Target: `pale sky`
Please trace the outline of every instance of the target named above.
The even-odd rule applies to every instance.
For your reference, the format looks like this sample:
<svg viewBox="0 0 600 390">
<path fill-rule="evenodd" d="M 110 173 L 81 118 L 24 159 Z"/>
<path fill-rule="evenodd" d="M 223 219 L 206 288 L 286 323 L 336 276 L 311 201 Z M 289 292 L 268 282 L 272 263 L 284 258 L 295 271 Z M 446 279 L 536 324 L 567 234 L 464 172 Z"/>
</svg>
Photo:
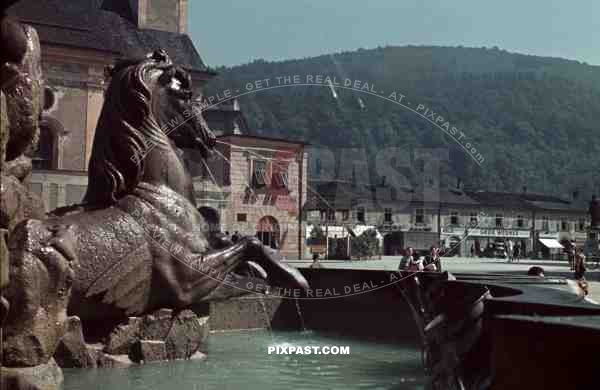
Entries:
<svg viewBox="0 0 600 390">
<path fill-rule="evenodd" d="M 335 52 L 389 45 L 422 45 L 489 47 L 495 46 L 513 52 L 571 59 L 600 66 L 600 51 L 597 44 L 600 39 L 600 0 L 360 0 L 189 0 L 189 32 L 201 56 L 207 64 L 213 66 L 242 64 L 256 59 L 277 60 L 315 56 Z"/>
</svg>

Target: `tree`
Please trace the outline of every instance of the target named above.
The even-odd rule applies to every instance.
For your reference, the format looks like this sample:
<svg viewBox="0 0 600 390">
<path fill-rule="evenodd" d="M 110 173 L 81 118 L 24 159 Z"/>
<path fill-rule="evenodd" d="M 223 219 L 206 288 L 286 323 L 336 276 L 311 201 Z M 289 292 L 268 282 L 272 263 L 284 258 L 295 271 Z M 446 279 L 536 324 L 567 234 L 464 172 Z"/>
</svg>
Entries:
<svg viewBox="0 0 600 390">
<path fill-rule="evenodd" d="M 379 255 L 380 251 L 379 245 L 379 241 L 377 237 L 377 231 L 374 229 L 368 229 L 358 236 L 351 239 L 351 248 L 353 257 L 368 258 L 373 257 Z"/>
</svg>

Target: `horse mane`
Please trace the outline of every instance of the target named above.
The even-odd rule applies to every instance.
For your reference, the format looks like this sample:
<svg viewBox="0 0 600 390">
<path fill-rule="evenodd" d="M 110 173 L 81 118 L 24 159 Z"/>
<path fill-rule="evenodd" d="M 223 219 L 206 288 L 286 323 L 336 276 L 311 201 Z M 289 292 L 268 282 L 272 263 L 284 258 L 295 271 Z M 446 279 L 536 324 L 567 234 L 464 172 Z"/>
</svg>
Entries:
<svg viewBox="0 0 600 390">
<path fill-rule="evenodd" d="M 83 204 L 105 207 L 114 204 L 119 198 L 133 190 L 138 184 L 144 172 L 144 154 L 152 147 L 170 147 L 165 134 L 160 128 L 152 112 L 152 83 L 157 79 L 156 72 L 173 70 L 173 65 L 165 51 L 158 51 L 142 59 L 118 60 L 113 68 L 107 70 L 110 82 L 105 94 L 105 98 L 95 133 L 88 169 L 88 185 Z"/>
</svg>

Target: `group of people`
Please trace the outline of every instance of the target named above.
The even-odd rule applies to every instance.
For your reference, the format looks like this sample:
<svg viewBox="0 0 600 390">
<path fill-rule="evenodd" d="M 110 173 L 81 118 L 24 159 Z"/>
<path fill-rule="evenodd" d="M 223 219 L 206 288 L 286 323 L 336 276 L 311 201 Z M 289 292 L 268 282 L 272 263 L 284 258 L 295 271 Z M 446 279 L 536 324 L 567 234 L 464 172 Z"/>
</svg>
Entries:
<svg viewBox="0 0 600 390">
<path fill-rule="evenodd" d="M 425 271 L 437 271 L 440 266 L 440 248 L 435 245 L 430 248 L 430 252 L 428 258 L 424 256 L 418 256 L 414 248 L 410 247 L 406 248 L 405 253 L 399 265 L 398 269 L 412 272 Z"/>
<path fill-rule="evenodd" d="M 236 243 L 241 238 L 241 234 L 237 231 L 234 232 L 233 235 L 230 235 L 229 231 L 226 231 L 225 234 L 229 239 L 230 237 L 231 242 Z"/>
<path fill-rule="evenodd" d="M 506 242 L 505 255 L 509 262 L 518 262 L 525 252 L 525 246 L 523 242 L 519 242 L 515 243 L 510 239 Z"/>
</svg>

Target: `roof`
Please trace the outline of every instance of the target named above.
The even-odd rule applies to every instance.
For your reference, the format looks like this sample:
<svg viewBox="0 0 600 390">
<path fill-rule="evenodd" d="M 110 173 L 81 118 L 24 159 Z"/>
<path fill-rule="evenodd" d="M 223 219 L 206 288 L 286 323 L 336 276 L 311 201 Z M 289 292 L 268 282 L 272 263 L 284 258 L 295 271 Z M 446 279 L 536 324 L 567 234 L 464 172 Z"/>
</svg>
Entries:
<svg viewBox="0 0 600 390">
<path fill-rule="evenodd" d="M 570 200 L 551 195 L 523 192 L 519 193 L 484 191 L 468 191 L 469 196 L 475 199 L 484 206 L 511 209 L 549 211 L 561 211 L 587 213 L 587 209 L 581 206 L 580 202 L 573 202 Z"/>
<path fill-rule="evenodd" d="M 587 214 L 588 212 L 586 209 L 577 204 L 566 203 L 562 203 L 543 201 L 531 201 L 530 204 L 534 207 L 540 210 L 553 211 L 558 211 L 577 212 Z"/>
<path fill-rule="evenodd" d="M 208 72 L 208 69 L 200 57 L 188 35 L 149 29 L 138 29 L 134 21 L 128 1 L 118 0 L 21 0 L 9 8 L 7 13 L 36 28 L 42 43 L 74 47 L 114 53 L 124 57 L 140 57 L 158 48 L 164 48 L 176 63 L 195 71 Z"/>
<path fill-rule="evenodd" d="M 300 145 L 310 145 L 309 143 L 304 141 L 292 139 L 285 138 L 271 137 L 258 135 L 246 134 L 225 134 L 217 137 L 220 138 L 236 138 L 259 139 L 268 141 L 282 142 Z"/>
<path fill-rule="evenodd" d="M 391 187 L 376 186 L 360 184 L 353 184 L 347 181 L 333 181 L 323 183 L 311 182 L 318 194 L 308 194 L 309 202 L 308 208 L 319 209 L 324 209 L 332 207 L 339 209 L 343 209 L 362 206 L 361 204 L 368 208 L 380 209 L 397 206 L 406 206 L 408 201 L 411 205 L 420 205 L 438 203 L 435 201 L 425 199 L 423 192 L 417 189 L 404 188 L 399 191 L 395 191 L 395 200 L 388 200 L 378 199 L 377 195 L 377 191 L 381 191 Z M 442 189 L 439 193 L 439 201 L 442 205 L 453 206 L 476 206 L 480 203 L 463 192 L 451 189 Z"/>
<path fill-rule="evenodd" d="M 330 208 L 343 209 L 358 207 L 362 205 L 370 209 L 381 209 L 391 207 L 406 206 L 407 200 L 412 205 L 436 204 L 437 202 L 425 199 L 422 189 L 404 189 L 396 193 L 396 200 L 381 201 L 376 198 L 376 191 L 382 187 L 364 185 L 341 181 L 334 181 L 325 183 L 311 182 L 318 194 L 309 193 L 307 209 L 326 209 Z M 458 207 L 462 206 L 489 207 L 504 209 L 536 211 L 560 211 L 586 214 L 587 210 L 578 203 L 551 195 L 528 193 L 517 193 L 482 191 L 464 191 L 456 189 L 441 189 L 439 193 L 439 202 L 444 207 Z"/>
</svg>

